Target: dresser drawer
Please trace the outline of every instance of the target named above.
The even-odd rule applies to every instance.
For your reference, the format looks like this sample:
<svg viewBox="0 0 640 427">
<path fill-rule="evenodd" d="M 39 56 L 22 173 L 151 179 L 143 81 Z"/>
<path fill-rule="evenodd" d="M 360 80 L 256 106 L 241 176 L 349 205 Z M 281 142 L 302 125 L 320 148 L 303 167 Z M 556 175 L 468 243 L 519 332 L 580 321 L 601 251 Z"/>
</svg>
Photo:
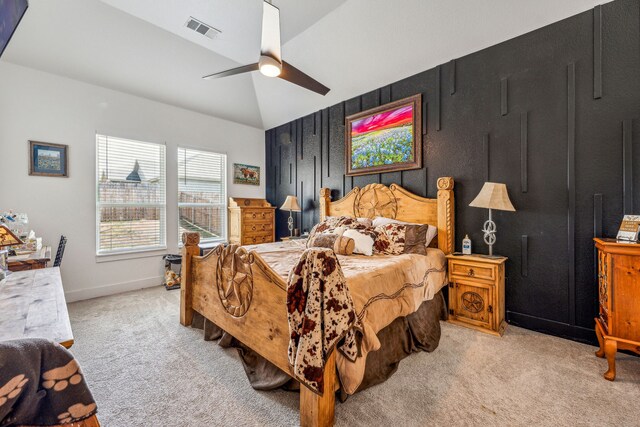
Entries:
<svg viewBox="0 0 640 427">
<path fill-rule="evenodd" d="M 471 277 L 493 281 L 496 279 L 495 267 L 491 266 L 456 260 L 450 263 L 450 269 L 449 273 L 451 276 L 466 277 Z"/>
<path fill-rule="evenodd" d="M 251 210 L 243 213 L 243 221 L 247 223 L 258 222 L 269 222 L 273 221 L 273 210 Z"/>
<path fill-rule="evenodd" d="M 243 224 L 243 233 L 249 235 L 253 233 L 267 232 L 271 234 L 273 227 L 273 222 L 249 222 Z"/>
<path fill-rule="evenodd" d="M 248 245 L 255 244 L 268 243 L 273 242 L 273 239 L 271 234 L 259 234 L 255 235 L 245 235 L 242 240 L 242 245 Z"/>
</svg>

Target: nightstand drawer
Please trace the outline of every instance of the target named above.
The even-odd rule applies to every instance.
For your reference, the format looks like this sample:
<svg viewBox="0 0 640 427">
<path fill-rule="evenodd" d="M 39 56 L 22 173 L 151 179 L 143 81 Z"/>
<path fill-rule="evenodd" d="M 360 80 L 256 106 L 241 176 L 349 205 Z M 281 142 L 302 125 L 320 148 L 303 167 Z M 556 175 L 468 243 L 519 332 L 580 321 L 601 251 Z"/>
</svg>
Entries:
<svg viewBox="0 0 640 427">
<path fill-rule="evenodd" d="M 480 264 L 471 262 L 454 260 L 453 262 L 450 262 L 450 276 L 466 277 L 470 277 L 492 281 L 494 281 L 496 277 L 494 266 Z"/>
</svg>

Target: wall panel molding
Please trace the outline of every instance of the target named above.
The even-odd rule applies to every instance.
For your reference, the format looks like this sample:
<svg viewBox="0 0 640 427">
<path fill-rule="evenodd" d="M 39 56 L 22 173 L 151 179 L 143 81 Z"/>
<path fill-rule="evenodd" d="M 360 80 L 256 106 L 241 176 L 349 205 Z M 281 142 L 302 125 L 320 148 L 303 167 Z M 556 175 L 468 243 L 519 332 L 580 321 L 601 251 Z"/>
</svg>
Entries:
<svg viewBox="0 0 640 427">
<path fill-rule="evenodd" d="M 423 100 L 422 109 L 422 132 L 425 136 L 428 132 L 428 102 Z"/>
<path fill-rule="evenodd" d="M 456 60 L 454 59 L 449 62 L 449 89 L 450 95 L 454 95 L 456 91 Z"/>
<path fill-rule="evenodd" d="M 521 276 L 526 277 L 528 276 L 528 235 L 522 235 L 521 238 Z"/>
<path fill-rule="evenodd" d="M 391 102 L 391 85 L 388 85 L 381 88 L 381 94 L 380 105 L 385 104 Z"/>
<path fill-rule="evenodd" d="M 602 41 L 603 34 L 602 23 L 602 6 L 599 5 L 593 8 L 593 98 L 598 99 L 602 97 L 603 86 L 602 63 L 603 48 Z"/>
<path fill-rule="evenodd" d="M 575 285 L 576 275 L 575 232 L 576 210 L 576 187 L 575 183 L 576 177 L 575 165 L 576 161 L 575 156 L 576 132 L 576 70 L 575 63 L 571 62 L 567 67 L 567 147 L 567 176 L 568 198 L 568 233 L 567 237 L 569 266 L 568 271 L 568 310 L 569 324 L 576 325 L 575 300 L 576 292 Z"/>
<path fill-rule="evenodd" d="M 520 129 L 520 151 L 521 173 L 521 192 L 525 194 L 528 190 L 528 112 L 521 112 Z"/>
<path fill-rule="evenodd" d="M 504 116 L 508 114 L 508 78 L 504 77 L 506 78 L 502 78 L 500 83 L 501 91 L 500 101 L 501 107 L 501 115 Z"/>
<path fill-rule="evenodd" d="M 441 128 L 441 66 L 437 66 L 436 69 L 435 97 L 434 95 L 435 130 L 440 132 Z"/>
<path fill-rule="evenodd" d="M 623 164 L 622 168 L 623 172 L 623 204 L 624 214 L 633 214 L 633 165 L 632 148 L 633 140 L 632 131 L 633 121 L 629 119 L 622 122 L 622 126 Z"/>
<path fill-rule="evenodd" d="M 485 182 L 490 182 L 490 163 L 491 159 L 490 152 L 490 135 L 486 133 L 483 137 L 483 151 L 485 167 Z"/>
<path fill-rule="evenodd" d="M 593 203 L 594 207 L 593 212 L 593 222 L 594 220 L 593 229 L 593 237 L 603 237 L 603 194 L 597 193 L 593 197 Z"/>
</svg>

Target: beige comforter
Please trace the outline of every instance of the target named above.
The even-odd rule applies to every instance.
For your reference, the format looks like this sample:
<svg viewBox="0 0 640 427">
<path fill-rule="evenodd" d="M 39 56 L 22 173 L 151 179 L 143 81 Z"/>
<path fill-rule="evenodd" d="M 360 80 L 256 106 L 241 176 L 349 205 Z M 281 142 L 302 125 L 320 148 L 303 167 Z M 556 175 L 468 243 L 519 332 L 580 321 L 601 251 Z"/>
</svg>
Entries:
<svg viewBox="0 0 640 427">
<path fill-rule="evenodd" d="M 361 256 L 363 255 L 337 256 L 346 279 L 357 312 L 363 326 L 364 333 L 361 347 L 362 355 L 355 362 L 351 362 L 338 352 L 336 358 L 337 368 L 344 391 L 353 395 L 363 380 L 367 353 L 381 348 L 376 334 L 396 318 L 406 316 L 416 311 L 424 301 L 431 299 L 446 284 L 445 255 L 440 249 L 428 248 L 426 256 L 414 254 Z M 306 241 L 301 240 L 246 246 L 247 251 L 254 250 L 287 282 L 289 273 L 297 262 L 305 248 Z"/>
</svg>

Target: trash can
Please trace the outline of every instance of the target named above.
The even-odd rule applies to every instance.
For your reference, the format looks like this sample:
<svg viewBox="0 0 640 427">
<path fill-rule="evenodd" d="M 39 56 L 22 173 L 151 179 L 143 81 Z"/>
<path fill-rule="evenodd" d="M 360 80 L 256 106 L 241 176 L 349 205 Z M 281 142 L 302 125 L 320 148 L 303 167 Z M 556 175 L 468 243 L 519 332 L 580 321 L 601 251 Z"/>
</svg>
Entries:
<svg viewBox="0 0 640 427">
<path fill-rule="evenodd" d="M 179 289 L 181 280 L 181 262 L 182 258 L 181 255 L 172 254 L 168 254 L 163 256 L 165 264 L 164 285 L 166 290 Z"/>
</svg>

